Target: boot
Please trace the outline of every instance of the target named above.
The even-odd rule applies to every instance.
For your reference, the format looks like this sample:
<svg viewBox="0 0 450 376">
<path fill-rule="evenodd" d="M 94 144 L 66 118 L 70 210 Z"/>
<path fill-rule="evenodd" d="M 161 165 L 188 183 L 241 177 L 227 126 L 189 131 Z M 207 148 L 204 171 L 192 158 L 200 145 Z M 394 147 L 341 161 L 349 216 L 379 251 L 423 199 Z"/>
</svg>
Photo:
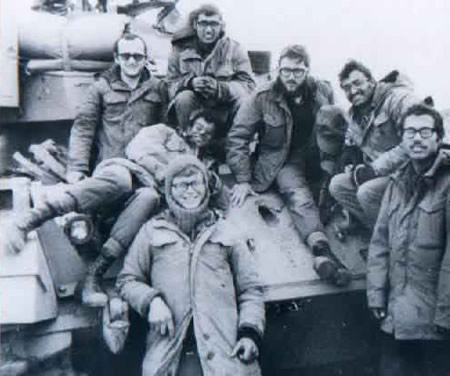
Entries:
<svg viewBox="0 0 450 376">
<path fill-rule="evenodd" d="M 111 264 L 115 261 L 115 258 L 107 257 L 102 254 L 101 253 L 89 267 L 85 279 L 82 284 L 81 289 L 81 300 L 83 304 L 92 307 L 103 307 L 107 305 L 108 298 L 101 286 L 102 278 Z"/>
<path fill-rule="evenodd" d="M 19 253 L 25 246 L 27 233 L 40 226 L 48 220 L 75 210 L 76 204 L 75 199 L 68 194 L 65 194 L 52 202 L 48 201 L 43 203 L 41 206 L 34 208 L 19 219 L 14 222 L 8 232 L 7 251 Z"/>
<path fill-rule="evenodd" d="M 322 280 L 330 282 L 337 286 L 342 287 L 347 286 L 351 280 L 351 273 L 343 266 L 332 252 L 328 243 L 322 240 L 321 240 L 312 246 L 312 252 L 315 257 L 313 267 L 316 272 Z"/>
</svg>

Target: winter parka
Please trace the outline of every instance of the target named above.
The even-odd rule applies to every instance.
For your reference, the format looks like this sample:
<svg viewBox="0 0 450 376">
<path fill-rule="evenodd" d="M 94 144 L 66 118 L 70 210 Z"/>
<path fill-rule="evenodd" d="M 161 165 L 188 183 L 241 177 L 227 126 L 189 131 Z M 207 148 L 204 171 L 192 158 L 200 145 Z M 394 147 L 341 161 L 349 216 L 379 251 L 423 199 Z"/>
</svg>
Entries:
<svg viewBox="0 0 450 376">
<path fill-rule="evenodd" d="M 232 171 L 237 183 L 249 182 L 256 192 L 262 192 L 268 189 L 285 163 L 291 146 L 291 140 L 293 129 L 293 119 L 285 97 L 278 81 L 274 81 L 263 86 L 243 102 L 235 118 L 227 137 L 227 163 Z M 314 118 L 322 106 L 332 104 L 334 100 L 331 86 L 328 82 L 317 80 L 312 77 L 308 77 L 305 83 L 312 93 L 313 103 L 313 112 Z M 259 143 L 256 152 L 254 165 L 250 155 L 250 144 L 254 139 L 257 134 Z"/>
<path fill-rule="evenodd" d="M 240 44 L 226 36 L 222 35 L 214 47 L 211 53 L 204 59 L 198 51 L 197 40 L 195 33 L 190 29 L 173 37 L 173 49 L 168 61 L 168 72 L 167 76 L 169 89 L 169 97 L 171 102 L 179 92 L 186 90 L 192 90 L 191 86 L 191 81 L 194 77 L 201 76 L 210 76 L 216 78 L 218 82 L 218 93 L 215 99 L 218 104 L 227 104 L 237 101 L 246 96 L 253 90 L 255 86 L 250 61 L 246 51 L 242 48 Z"/>
<path fill-rule="evenodd" d="M 382 330 L 393 335 L 398 339 L 442 339 L 441 335 L 434 330 L 434 325 L 450 329 L 450 156 L 441 151 L 431 169 L 422 176 L 417 175 L 410 161 L 393 175 L 385 193 L 378 218 L 370 244 L 367 271 L 367 290 L 368 304 L 370 308 L 387 308 L 387 316 L 381 323 Z"/>
<path fill-rule="evenodd" d="M 120 78 L 120 67 L 116 64 L 110 69 L 106 72 L 92 85 L 85 101 L 78 113 L 71 130 L 69 150 L 68 170 L 80 172 L 87 174 L 103 160 L 116 157 L 125 157 L 125 148 L 140 129 L 146 126 L 166 121 L 168 100 L 166 84 L 158 79 L 150 75 L 145 69 L 137 89 L 131 90 Z"/>
<path fill-rule="evenodd" d="M 356 145 L 362 151 L 364 162 L 370 164 L 379 176 L 386 176 L 392 173 L 408 159 L 405 151 L 401 145 L 401 136 L 400 121 L 402 116 L 410 106 L 419 102 L 418 98 L 413 94 L 412 85 L 410 81 L 403 76 L 393 71 L 389 76 L 393 76 L 389 81 L 383 80 L 377 82 L 371 105 L 370 115 L 364 121 L 364 125 L 357 121 L 354 107 L 350 108 L 346 138 L 346 143 L 350 145 Z"/>
<path fill-rule="evenodd" d="M 237 341 L 238 331 L 246 327 L 263 336 L 265 317 L 262 291 L 254 259 L 248 248 L 237 240 L 235 234 L 223 221 L 211 215 L 203 224 L 194 242 L 175 225 L 170 213 L 166 211 L 145 224 L 136 237 L 125 259 L 124 266 L 117 280 L 117 285 L 123 298 L 143 317 L 147 318 L 151 300 L 157 296 L 162 297 L 172 312 L 175 326 L 175 337 L 171 338 L 157 334 L 154 330 L 148 333 L 146 353 L 143 366 L 143 376 L 161 376 L 176 375 L 184 338 L 192 320 L 201 365 L 205 376 L 261 375 L 257 362 L 245 366 L 237 357 L 230 358 L 230 354 Z"/>
</svg>

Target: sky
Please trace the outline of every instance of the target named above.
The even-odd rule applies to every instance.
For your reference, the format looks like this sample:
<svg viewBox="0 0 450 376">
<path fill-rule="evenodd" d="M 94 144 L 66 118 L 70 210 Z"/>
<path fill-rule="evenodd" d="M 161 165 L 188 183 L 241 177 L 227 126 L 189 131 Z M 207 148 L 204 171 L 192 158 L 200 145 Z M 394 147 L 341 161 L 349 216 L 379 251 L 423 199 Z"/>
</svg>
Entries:
<svg viewBox="0 0 450 376">
<path fill-rule="evenodd" d="M 376 78 L 381 78 L 394 68 L 405 74 L 412 80 L 419 96 L 432 95 L 438 109 L 450 108 L 450 82 L 447 72 L 447 68 L 450 57 L 450 1 L 445 0 L 267 0 L 209 0 L 221 8 L 224 14 L 228 34 L 250 50 L 270 50 L 273 55 L 272 60 L 275 67 L 278 53 L 287 44 L 297 43 L 305 45 L 311 56 L 311 71 L 314 76 L 332 81 L 339 103 L 348 105 L 337 82 L 337 74 L 348 59 L 355 58 L 366 64 L 373 72 Z M 178 8 L 184 15 L 206 1 L 204 0 L 179 0 Z M 31 0 L 14 0 L 18 8 L 28 8 Z"/>
</svg>

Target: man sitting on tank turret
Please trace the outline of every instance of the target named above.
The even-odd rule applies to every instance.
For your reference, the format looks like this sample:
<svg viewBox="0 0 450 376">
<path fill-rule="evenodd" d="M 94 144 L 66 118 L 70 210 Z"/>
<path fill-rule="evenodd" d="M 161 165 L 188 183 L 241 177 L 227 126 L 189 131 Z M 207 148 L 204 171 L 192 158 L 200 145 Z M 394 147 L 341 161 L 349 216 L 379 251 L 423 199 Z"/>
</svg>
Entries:
<svg viewBox="0 0 450 376">
<path fill-rule="evenodd" d="M 246 97 L 256 86 L 252 76 L 250 62 L 247 52 L 235 41 L 225 35 L 225 24 L 220 10 L 215 5 L 203 5 L 190 14 L 187 27 L 175 34 L 172 41 L 173 49 L 169 58 L 167 75 L 170 101 L 169 115 L 175 115 L 176 123 L 183 127 L 188 126 L 190 114 L 197 109 L 206 108 L 215 116 L 218 129 L 216 151 L 224 161 L 224 139 L 231 124 L 242 98 Z"/>
<path fill-rule="evenodd" d="M 243 204 L 248 195 L 266 191 L 275 185 L 286 202 L 300 236 L 312 250 L 315 257 L 315 269 L 321 278 L 339 285 L 347 285 L 351 279 L 347 269 L 341 267 L 332 253 L 311 189 L 312 176 L 321 172 L 320 155 L 315 138 L 318 113 L 329 107 L 333 102 L 332 88 L 328 82 L 318 80 L 309 75 L 310 58 L 304 47 L 299 45 L 290 45 L 283 50 L 279 59 L 279 74 L 275 81 L 262 87 L 242 104 L 235 118 L 234 123 L 228 134 L 227 153 L 227 161 L 237 181 L 232 193 L 231 200 L 232 204 L 239 206 Z M 253 165 L 250 153 L 250 145 L 256 134 L 259 140 Z"/>
<path fill-rule="evenodd" d="M 108 239 L 104 244 L 98 257 L 89 268 L 81 293 L 82 303 L 92 306 L 104 306 L 107 301 L 107 296 L 101 288 L 102 276 L 114 261 L 125 253 L 139 229 L 159 208 L 161 188 L 164 184 L 165 173 L 167 165 L 174 157 L 186 155 L 195 155 L 207 165 L 211 173 L 210 182 L 211 197 L 217 207 L 225 209 L 228 203 L 226 188 L 222 186 L 214 171 L 216 166 L 209 147 L 216 127 L 207 113 L 198 111 L 191 115 L 191 126 L 180 135 L 172 128 L 164 124 L 158 124 L 143 128 L 133 139 L 125 150 L 126 158 L 111 158 L 99 163 L 92 176 L 69 186 L 59 194 L 52 194 L 42 206 L 34 208 L 16 223 L 8 237 L 10 250 L 19 251 L 23 248 L 27 233 L 41 225 L 45 221 L 72 211 L 88 213 L 98 211 L 117 202 L 125 202 L 125 207 L 116 220 Z"/>
</svg>

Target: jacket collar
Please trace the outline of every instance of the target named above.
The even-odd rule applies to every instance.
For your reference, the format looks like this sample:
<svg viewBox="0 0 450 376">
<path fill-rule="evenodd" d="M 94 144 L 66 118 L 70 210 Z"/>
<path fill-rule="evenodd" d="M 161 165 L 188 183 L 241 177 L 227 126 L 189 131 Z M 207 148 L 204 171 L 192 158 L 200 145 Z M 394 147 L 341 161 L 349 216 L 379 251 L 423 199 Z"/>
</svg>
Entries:
<svg viewBox="0 0 450 376">
<path fill-rule="evenodd" d="M 287 99 L 285 94 L 285 90 L 281 82 L 278 77 L 277 79 L 273 81 L 270 85 L 269 91 L 271 96 L 274 101 L 279 102 L 286 102 L 287 104 Z M 315 99 L 315 97 L 317 86 L 316 82 L 314 78 L 309 75 L 305 80 L 300 89 L 303 96 L 308 97 Z"/>
<path fill-rule="evenodd" d="M 120 71 L 120 67 L 118 64 L 114 63 L 112 67 L 106 71 L 101 75 L 111 86 L 115 90 L 121 90 L 130 91 L 130 88 L 121 80 Z M 150 83 L 152 77 L 149 70 L 145 66 L 139 81 L 138 87 L 147 86 L 148 83 Z"/>
<path fill-rule="evenodd" d="M 450 166 L 450 150 L 442 148 L 440 148 L 433 163 L 429 169 L 422 175 L 424 179 L 430 180 L 434 179 L 438 173 L 441 167 L 446 166 Z M 418 175 L 415 171 L 411 160 L 407 160 L 394 174 L 390 175 L 393 180 L 401 180 L 405 179 L 409 174 Z"/>
</svg>

